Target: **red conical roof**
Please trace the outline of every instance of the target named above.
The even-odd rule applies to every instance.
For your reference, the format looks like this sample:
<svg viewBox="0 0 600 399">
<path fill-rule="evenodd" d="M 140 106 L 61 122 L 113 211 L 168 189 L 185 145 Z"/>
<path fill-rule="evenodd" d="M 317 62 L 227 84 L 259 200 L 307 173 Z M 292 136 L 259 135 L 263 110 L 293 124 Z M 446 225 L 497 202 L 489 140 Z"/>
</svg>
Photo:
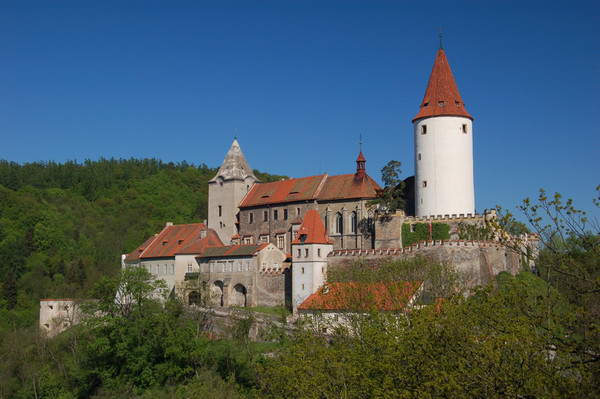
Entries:
<svg viewBox="0 0 600 399">
<path fill-rule="evenodd" d="M 328 236 L 324 225 L 317 210 L 308 210 L 300 227 L 297 236 L 292 242 L 292 244 L 334 244 Z"/>
<path fill-rule="evenodd" d="M 460 116 L 469 118 L 473 120 L 470 114 L 466 111 L 464 103 L 461 98 L 444 51 L 441 47 L 437 54 L 426 92 L 420 107 L 420 110 L 413 121 L 422 118 L 436 116 Z"/>
</svg>

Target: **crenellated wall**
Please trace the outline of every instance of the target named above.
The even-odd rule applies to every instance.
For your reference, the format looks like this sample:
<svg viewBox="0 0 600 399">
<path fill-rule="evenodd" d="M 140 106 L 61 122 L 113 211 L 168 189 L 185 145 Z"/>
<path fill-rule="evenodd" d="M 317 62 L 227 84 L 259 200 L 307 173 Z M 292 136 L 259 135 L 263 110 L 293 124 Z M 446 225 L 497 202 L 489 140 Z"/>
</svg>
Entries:
<svg viewBox="0 0 600 399">
<path fill-rule="evenodd" d="M 369 263 L 377 263 L 389 259 L 395 259 L 420 255 L 439 262 L 448 262 L 456 266 L 458 270 L 466 273 L 470 284 L 475 285 L 484 284 L 500 272 L 504 271 L 515 274 L 523 268 L 523 262 L 528 261 L 522 258 L 522 251 L 513 250 L 510 245 L 506 245 L 500 242 L 461 240 L 438 240 L 436 241 L 422 241 L 406 248 L 363 250 L 340 250 L 332 251 L 328 257 L 329 265 L 333 267 L 344 267 L 360 259 Z M 521 247 L 530 246 L 536 250 L 540 239 L 535 235 L 528 235 L 520 238 Z M 536 267 L 529 260 L 528 267 Z"/>
</svg>

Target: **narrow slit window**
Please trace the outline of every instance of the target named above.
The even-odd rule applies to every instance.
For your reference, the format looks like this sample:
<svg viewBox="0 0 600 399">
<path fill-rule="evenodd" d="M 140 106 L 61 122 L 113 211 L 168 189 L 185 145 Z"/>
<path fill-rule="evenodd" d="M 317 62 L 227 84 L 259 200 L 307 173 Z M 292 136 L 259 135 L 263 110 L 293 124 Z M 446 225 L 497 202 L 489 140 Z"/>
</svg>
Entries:
<svg viewBox="0 0 600 399">
<path fill-rule="evenodd" d="M 427 181 L 425 180 L 423 181 L 422 182 L 422 187 L 427 187 Z"/>
<path fill-rule="evenodd" d="M 462 124 L 462 132 L 466 134 L 467 132 L 468 134 L 468 131 L 467 124 Z"/>
<path fill-rule="evenodd" d="M 427 125 L 422 125 L 421 128 L 421 134 L 427 134 Z"/>
</svg>

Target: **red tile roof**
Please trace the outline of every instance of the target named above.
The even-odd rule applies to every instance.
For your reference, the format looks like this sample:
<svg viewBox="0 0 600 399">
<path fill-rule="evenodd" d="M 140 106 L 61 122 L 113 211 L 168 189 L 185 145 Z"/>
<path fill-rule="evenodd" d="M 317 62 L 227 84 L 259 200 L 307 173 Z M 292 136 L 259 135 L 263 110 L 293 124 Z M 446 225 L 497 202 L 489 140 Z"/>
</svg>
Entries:
<svg viewBox="0 0 600 399">
<path fill-rule="evenodd" d="M 269 204 L 309 200 L 313 198 L 319 186 L 326 175 L 315 176 L 284 180 L 269 183 L 255 184 L 240 203 L 239 207 L 249 207 Z"/>
<path fill-rule="evenodd" d="M 295 244 L 333 244 L 332 240 L 328 236 L 324 225 L 317 210 L 308 210 L 300 227 L 296 238 L 292 241 L 292 245 Z"/>
<path fill-rule="evenodd" d="M 422 282 L 394 281 L 388 282 L 372 282 L 368 283 L 348 282 L 335 282 L 326 284 L 317 291 L 308 297 L 298 308 L 299 310 L 362 311 L 395 311 L 402 310 L 409 302 L 415 294 Z"/>
<path fill-rule="evenodd" d="M 125 260 L 133 260 L 149 258 L 174 257 L 180 250 L 201 239 L 201 231 L 207 228 L 203 223 L 194 223 L 196 224 L 174 225 L 166 226 L 159 234 L 146 241 L 143 245 L 127 256 Z"/>
<path fill-rule="evenodd" d="M 347 174 L 345 175 L 329 176 L 323 186 L 318 195 L 318 200 L 339 200 L 346 199 L 369 198 L 376 198 L 378 190 L 382 188 L 367 174 L 359 178 L 356 174 Z"/>
<path fill-rule="evenodd" d="M 140 259 L 140 257 L 145 250 L 145 249 L 149 247 L 150 245 L 158 235 L 158 234 L 148 239 L 140 246 L 126 256 L 125 260 L 128 261 L 136 261 Z"/>
<path fill-rule="evenodd" d="M 360 178 L 355 174 L 331 176 L 325 174 L 316 176 L 284 180 L 275 182 L 259 184 L 253 186 L 239 205 L 240 208 L 250 207 L 300 201 L 317 200 L 333 200 L 363 198 L 375 198 L 380 187 L 371 177 L 366 174 Z"/>
<path fill-rule="evenodd" d="M 461 116 L 473 119 L 465 109 L 465 105 L 461 98 L 448 62 L 444 50 L 440 48 L 437 54 L 425 94 L 418 113 L 413 121 L 422 118 L 434 116 Z"/>
<path fill-rule="evenodd" d="M 223 244 L 218 235 L 213 229 L 206 229 L 206 236 L 203 238 L 197 237 L 197 239 L 191 242 L 187 245 L 175 253 L 177 254 L 200 254 L 204 252 L 207 248 L 212 247 L 222 247 Z"/>
<path fill-rule="evenodd" d="M 215 247 L 208 248 L 200 255 L 196 258 L 212 258 L 225 257 L 248 256 L 253 255 L 263 249 L 269 245 L 269 243 L 262 243 L 260 244 L 243 244 L 227 246 Z"/>
</svg>

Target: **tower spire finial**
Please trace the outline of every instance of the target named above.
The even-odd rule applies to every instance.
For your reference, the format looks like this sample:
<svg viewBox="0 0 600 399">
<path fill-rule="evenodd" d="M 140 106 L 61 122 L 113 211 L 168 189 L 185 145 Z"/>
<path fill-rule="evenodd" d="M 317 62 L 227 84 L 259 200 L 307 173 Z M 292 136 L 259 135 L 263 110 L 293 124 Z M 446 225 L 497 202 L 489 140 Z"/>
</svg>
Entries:
<svg viewBox="0 0 600 399">
<path fill-rule="evenodd" d="M 359 138 L 360 151 L 362 151 L 362 133 L 361 135 L 360 133 Z"/>
<path fill-rule="evenodd" d="M 440 50 L 443 50 L 442 41 L 442 35 L 443 37 L 442 33 L 441 28 L 438 28 L 439 32 L 440 42 Z"/>
<path fill-rule="evenodd" d="M 235 133 L 234 138 L 236 141 L 238 136 L 237 135 L 237 128 L 235 128 Z"/>
</svg>

